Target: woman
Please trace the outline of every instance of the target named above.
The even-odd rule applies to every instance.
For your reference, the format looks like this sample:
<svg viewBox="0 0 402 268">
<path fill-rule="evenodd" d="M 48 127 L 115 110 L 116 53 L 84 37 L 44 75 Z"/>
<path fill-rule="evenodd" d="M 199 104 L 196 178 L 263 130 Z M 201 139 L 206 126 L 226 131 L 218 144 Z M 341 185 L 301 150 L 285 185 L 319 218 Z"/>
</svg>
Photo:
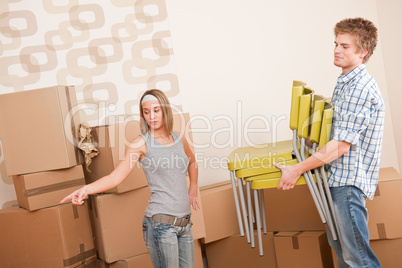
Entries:
<svg viewBox="0 0 402 268">
<path fill-rule="evenodd" d="M 77 190 L 63 199 L 60 203 L 71 200 L 74 205 L 82 205 L 88 195 L 103 192 L 113 188 L 123 182 L 137 162 L 141 163 L 151 191 L 151 197 L 145 212 L 143 223 L 143 229 L 144 239 L 154 267 L 194 267 L 194 248 L 190 217 L 191 211 L 190 204 L 197 211 L 200 207 L 198 196 L 198 171 L 194 156 L 186 139 L 173 131 L 173 116 L 169 101 L 165 94 L 161 90 L 153 89 L 145 92 L 140 100 L 141 134 L 130 143 L 125 152 L 125 157 L 110 174 Z M 190 185 L 187 189 L 186 175 L 188 170 Z"/>
</svg>

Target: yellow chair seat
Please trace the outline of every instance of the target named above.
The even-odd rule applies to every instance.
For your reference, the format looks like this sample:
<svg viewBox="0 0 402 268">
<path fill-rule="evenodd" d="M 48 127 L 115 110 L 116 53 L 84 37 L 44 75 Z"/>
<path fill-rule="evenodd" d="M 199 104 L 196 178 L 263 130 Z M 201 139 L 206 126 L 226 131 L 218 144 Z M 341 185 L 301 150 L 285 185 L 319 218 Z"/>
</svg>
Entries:
<svg viewBox="0 0 402 268">
<path fill-rule="evenodd" d="M 270 143 L 247 147 L 243 147 L 236 149 L 229 154 L 228 159 L 228 169 L 231 171 L 242 169 L 267 165 L 273 162 L 282 162 L 288 160 L 292 160 L 292 156 L 293 148 L 292 140 Z"/>
<path fill-rule="evenodd" d="M 280 172 L 280 169 L 275 167 L 271 162 L 267 165 L 259 166 L 242 169 L 236 170 L 234 175 L 238 178 L 243 178 L 253 176 L 255 176 L 268 173 Z M 294 165 L 298 163 L 297 159 L 291 159 L 293 160 L 289 160 L 278 162 L 278 163 L 285 166 L 288 165 Z"/>
<path fill-rule="evenodd" d="M 253 178 L 251 182 L 251 188 L 256 190 L 263 189 L 272 188 L 276 188 L 279 184 L 281 178 L 280 176 L 275 178 L 269 178 L 263 179 L 263 178 L 265 174 L 264 175 L 256 176 L 248 178 L 249 179 Z M 301 185 L 306 184 L 306 182 L 304 176 L 301 176 L 296 183 L 296 185 Z M 316 178 L 314 174 L 313 177 L 315 182 L 316 182 Z"/>
</svg>

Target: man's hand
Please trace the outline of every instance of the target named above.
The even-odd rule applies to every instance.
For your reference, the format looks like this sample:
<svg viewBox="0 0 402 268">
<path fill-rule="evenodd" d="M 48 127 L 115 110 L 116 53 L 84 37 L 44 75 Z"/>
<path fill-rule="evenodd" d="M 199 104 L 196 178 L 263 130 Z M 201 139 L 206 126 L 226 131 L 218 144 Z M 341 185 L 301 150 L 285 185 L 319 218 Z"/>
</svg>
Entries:
<svg viewBox="0 0 402 268">
<path fill-rule="evenodd" d="M 278 185 L 277 189 L 288 190 L 293 189 L 295 185 L 301 174 L 297 171 L 296 165 L 290 165 L 284 166 L 278 163 L 274 162 L 273 165 L 278 168 L 282 170 L 282 174 L 279 185 Z"/>
</svg>

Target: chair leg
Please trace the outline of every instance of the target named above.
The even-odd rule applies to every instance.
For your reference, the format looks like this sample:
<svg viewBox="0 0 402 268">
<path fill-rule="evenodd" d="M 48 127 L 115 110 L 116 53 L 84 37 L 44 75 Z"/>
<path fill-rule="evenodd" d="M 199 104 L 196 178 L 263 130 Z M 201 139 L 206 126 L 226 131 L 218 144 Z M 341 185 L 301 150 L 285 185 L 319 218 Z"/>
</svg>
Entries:
<svg viewBox="0 0 402 268">
<path fill-rule="evenodd" d="M 243 184 L 243 180 L 242 178 L 238 178 L 238 183 L 239 193 L 241 208 L 243 213 L 243 217 L 244 227 L 246 234 L 247 242 L 250 243 L 250 234 L 248 225 L 247 212 L 245 200 L 244 189 Z"/>
<path fill-rule="evenodd" d="M 265 205 L 264 194 L 264 190 L 262 189 L 260 189 L 260 193 L 261 207 L 262 217 L 263 229 L 264 234 L 267 234 L 266 217 L 265 212 Z"/>
<path fill-rule="evenodd" d="M 253 207 L 251 197 L 251 183 L 250 181 L 246 181 L 247 200 L 249 217 L 248 216 L 249 223 L 250 237 L 251 243 L 251 247 L 254 248 L 255 248 L 254 230 L 253 219 Z"/>
<path fill-rule="evenodd" d="M 334 241 L 335 240 L 339 239 L 340 243 L 342 243 L 339 236 L 339 226 L 336 218 L 334 212 L 334 207 L 332 197 L 329 188 L 326 175 L 325 172 L 324 167 L 323 165 L 320 169 L 321 174 L 323 178 L 324 188 L 326 192 L 329 205 L 331 213 L 332 218 L 335 226 L 336 232 L 337 230 L 338 237 L 334 236 L 333 237 Z"/>
<path fill-rule="evenodd" d="M 316 195 L 311 184 L 310 178 L 308 172 L 304 172 L 304 174 L 303 174 L 310 192 L 313 199 L 318 212 L 321 219 L 323 223 L 326 223 L 326 220 L 324 215 L 322 211 Z M 298 150 L 297 145 L 297 129 L 293 130 L 293 146 L 296 157 L 298 161 L 298 162 L 302 162 L 301 156 Z M 304 153 L 302 150 L 301 153 Z"/>
<path fill-rule="evenodd" d="M 258 190 L 254 189 L 254 194 L 255 208 L 255 212 L 257 224 L 257 234 L 259 249 L 259 255 L 262 256 L 263 256 L 263 247 L 262 243 L 261 226 L 260 212 L 259 201 Z"/>
<path fill-rule="evenodd" d="M 234 171 L 230 171 L 230 176 L 232 185 L 234 200 L 237 217 L 239 227 L 240 235 L 240 236 L 244 237 L 244 232 L 243 225 L 241 217 L 240 207 L 237 193 L 236 184 L 235 180 Z"/>
</svg>

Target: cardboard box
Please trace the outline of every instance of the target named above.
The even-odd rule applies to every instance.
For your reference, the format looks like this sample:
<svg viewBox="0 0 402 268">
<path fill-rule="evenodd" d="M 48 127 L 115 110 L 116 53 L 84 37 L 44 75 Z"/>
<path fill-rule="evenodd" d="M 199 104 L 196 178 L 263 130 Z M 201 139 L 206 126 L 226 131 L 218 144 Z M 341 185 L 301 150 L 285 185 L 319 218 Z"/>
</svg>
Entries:
<svg viewBox="0 0 402 268">
<path fill-rule="evenodd" d="M 53 207 L 30 212 L 22 208 L 16 207 L 12 207 L 0 210 L 0 235 L 1 239 L 0 248 L 0 267 L 50 267 L 55 268 L 76 267 L 88 260 L 95 258 L 95 251 L 87 205 L 77 207 L 70 203 Z"/>
<path fill-rule="evenodd" d="M 97 126 L 92 129 L 92 133 L 96 146 L 100 152 L 99 155 L 92 159 L 92 162 L 89 168 L 91 172 L 87 172 L 85 168 L 85 177 L 88 184 L 98 179 L 111 173 L 118 164 L 124 157 L 126 146 L 136 137 L 141 134 L 140 125 L 139 121 L 134 120 L 130 120 L 107 126 Z M 121 193 L 147 186 L 148 184 L 144 173 L 140 164 L 138 163 L 133 169 L 129 176 L 119 185 L 113 189 L 105 192 L 109 193 Z M 180 135 L 184 135 L 192 149 L 192 140 L 189 121 L 189 113 L 183 114 L 174 114 L 174 125 L 173 130 Z"/>
<path fill-rule="evenodd" d="M 112 263 L 116 261 L 147 253 L 147 249 L 143 240 L 142 223 L 146 206 L 150 197 L 150 190 L 148 186 L 143 188 L 131 191 L 121 194 L 101 194 L 90 197 L 90 215 L 93 223 L 95 242 L 98 257 L 108 263 Z"/>
<path fill-rule="evenodd" d="M 393 239 L 379 240 L 370 241 L 370 245 L 380 262 L 382 267 L 386 268 L 401 267 L 402 261 L 402 237 L 397 239 Z"/>
<path fill-rule="evenodd" d="M 194 240 L 194 268 L 204 268 L 203 262 L 202 249 L 202 248 L 200 240 Z"/>
<path fill-rule="evenodd" d="M 234 201 L 232 185 L 230 181 L 223 182 L 202 187 L 200 189 L 205 228 L 205 238 L 201 239 L 201 243 L 209 243 L 221 239 L 235 235 L 240 233 Z"/>
<path fill-rule="evenodd" d="M 304 232 L 280 232 L 274 235 L 274 239 L 277 263 L 279 268 L 284 268 L 286 267 L 291 268 L 295 267 L 302 268 L 329 268 L 333 267 L 333 263 L 331 249 L 328 243 L 326 233 L 325 231 L 308 231 Z"/>
<path fill-rule="evenodd" d="M 277 266 L 274 243 L 273 232 L 268 232 L 267 234 L 262 236 L 264 256 L 259 256 L 258 247 L 252 248 L 247 242 L 246 238 L 239 235 L 239 234 L 210 243 L 205 245 L 206 258 L 208 263 L 208 268 L 219 268 L 223 267 L 240 268 L 249 267 L 256 268 L 260 267 L 269 268 L 276 268 Z M 257 237 L 256 230 L 253 234 Z"/>
<path fill-rule="evenodd" d="M 98 258 L 110 263 L 146 253 L 148 252 L 143 239 L 142 223 L 147 205 L 150 198 L 150 191 L 149 186 L 120 194 L 101 194 L 90 197 L 90 211 L 95 237 Z M 205 235 L 202 217 L 197 216 L 203 210 L 192 211 L 193 233 L 194 240 L 198 240 L 200 235 Z"/>
<path fill-rule="evenodd" d="M 369 215 L 369 219 L 368 224 L 370 236 L 370 240 L 402 238 L 402 179 L 396 171 L 392 168 L 385 169 L 387 170 L 381 169 L 379 184 L 378 184 L 375 195 L 373 200 L 367 200 L 366 205 Z"/>
<path fill-rule="evenodd" d="M 331 252 L 333 261 L 333 267 L 336 267 L 334 268 L 338 267 L 336 255 L 336 253 L 333 248 L 331 248 Z"/>
<path fill-rule="evenodd" d="M 18 92 L 0 95 L 0 138 L 2 142 L 7 174 L 8 176 L 52 170 L 72 167 L 83 162 L 83 157 L 76 146 L 80 121 L 80 114 L 72 108 L 78 105 L 74 86 L 54 86 L 52 87 Z"/>
<path fill-rule="evenodd" d="M 60 200 L 77 189 L 85 185 L 84 175 L 82 165 L 78 165 L 71 168 L 49 171 L 13 176 L 13 180 L 19 206 L 31 211 L 47 207 L 59 205 Z"/>
<path fill-rule="evenodd" d="M 291 231 L 296 231 L 305 230 L 303 231 L 325 230 L 325 226 L 322 222 L 319 215 L 307 185 L 299 185 L 289 191 L 285 191 L 274 188 L 266 189 L 264 190 L 267 230 L 272 232 Z"/>
</svg>

